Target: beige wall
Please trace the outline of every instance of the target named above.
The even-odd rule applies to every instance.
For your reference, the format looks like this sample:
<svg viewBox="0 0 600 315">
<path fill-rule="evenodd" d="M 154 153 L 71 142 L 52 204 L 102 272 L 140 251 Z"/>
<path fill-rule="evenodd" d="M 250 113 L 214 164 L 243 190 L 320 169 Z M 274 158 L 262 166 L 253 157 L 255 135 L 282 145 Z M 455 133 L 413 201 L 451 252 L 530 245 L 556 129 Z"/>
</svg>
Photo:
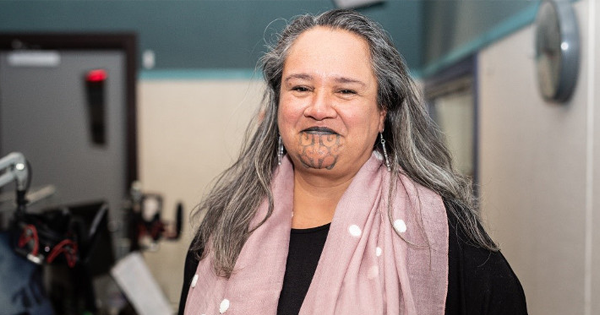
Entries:
<svg viewBox="0 0 600 315">
<path fill-rule="evenodd" d="M 575 2 L 582 40 L 582 57 L 580 73 L 575 94 L 568 104 L 562 106 L 545 103 L 538 94 L 534 63 L 534 27 L 530 26 L 483 50 L 479 55 L 480 159 L 483 211 L 491 229 L 525 288 L 530 314 L 550 315 L 577 314 L 600 314 L 598 298 L 594 301 L 594 309 L 586 297 L 590 297 L 592 282 L 596 298 L 600 292 L 599 270 L 590 269 L 592 255 L 596 266 L 600 266 L 600 233 L 591 231 L 600 229 L 600 203 L 592 194 L 600 189 L 593 184 L 600 178 L 600 145 L 600 128 L 594 128 L 595 122 L 600 122 L 600 115 L 594 109 L 593 95 L 599 98 L 593 73 L 598 73 L 598 64 L 594 65 L 593 58 L 600 56 L 600 52 L 589 38 L 594 16 L 600 13 L 598 8 L 588 14 L 590 1 Z M 599 42 L 599 34 L 595 34 L 595 41 Z M 595 221 L 590 220 L 593 214 Z"/>
<path fill-rule="evenodd" d="M 154 192 L 163 195 L 165 204 L 164 219 L 173 221 L 176 202 L 183 202 L 186 213 L 185 218 L 184 235 L 179 242 L 161 242 L 159 250 L 155 252 L 145 252 L 145 258 L 158 283 L 174 306 L 178 303 L 182 284 L 184 259 L 193 232 L 188 215 L 199 202 L 210 182 L 223 170 L 232 163 L 238 151 L 247 123 L 255 113 L 262 97 L 259 83 L 255 81 L 207 81 L 203 80 L 189 81 L 151 81 L 140 81 L 138 86 L 139 154 L 140 181 L 145 192 Z"/>
<path fill-rule="evenodd" d="M 598 30 L 600 26 L 600 3 L 596 0 L 587 0 L 588 18 L 588 23 L 587 27 L 588 31 L 585 42 L 587 43 L 589 80 L 587 83 L 588 111 L 590 118 L 590 131 L 591 137 L 588 150 L 591 157 L 592 164 L 589 173 L 590 177 L 589 198 L 590 210 L 588 214 L 588 222 L 586 231 L 588 234 L 590 241 L 588 245 L 589 249 L 589 259 L 587 267 L 588 268 L 589 290 L 587 298 L 589 305 L 589 314 L 600 314 L 600 108 L 596 107 L 600 100 L 600 31 Z"/>
<path fill-rule="evenodd" d="M 591 210 L 588 216 L 588 226 L 587 231 L 590 235 L 591 243 L 591 251 L 589 259 L 588 268 L 591 274 L 590 278 L 590 291 L 587 298 L 590 300 L 590 310 L 589 314 L 600 314 L 600 110 L 597 106 L 600 102 L 600 33 L 599 29 L 600 25 L 600 3 L 596 0 L 588 0 L 589 11 L 587 49 L 590 50 L 588 68 L 590 72 L 590 80 L 587 87 L 588 97 L 588 106 L 592 119 L 591 129 L 593 138 L 590 144 L 590 151 L 592 155 L 593 165 L 590 171 L 592 180 L 591 187 L 587 188 L 591 192 L 590 197 Z"/>
</svg>

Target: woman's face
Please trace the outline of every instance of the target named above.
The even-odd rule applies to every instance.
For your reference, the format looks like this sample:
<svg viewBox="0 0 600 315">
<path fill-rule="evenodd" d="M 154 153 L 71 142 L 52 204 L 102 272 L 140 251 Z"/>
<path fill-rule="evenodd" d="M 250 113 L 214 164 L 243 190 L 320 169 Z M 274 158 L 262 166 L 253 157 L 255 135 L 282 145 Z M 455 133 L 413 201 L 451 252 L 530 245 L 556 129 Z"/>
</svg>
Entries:
<svg viewBox="0 0 600 315">
<path fill-rule="evenodd" d="M 285 147 L 297 170 L 353 176 L 370 156 L 378 134 L 383 130 L 385 114 L 377 105 L 377 81 L 371 66 L 371 59 L 368 44 L 364 39 L 351 32 L 323 27 L 315 27 L 301 34 L 291 46 L 283 68 L 278 115 L 278 127 Z"/>
</svg>

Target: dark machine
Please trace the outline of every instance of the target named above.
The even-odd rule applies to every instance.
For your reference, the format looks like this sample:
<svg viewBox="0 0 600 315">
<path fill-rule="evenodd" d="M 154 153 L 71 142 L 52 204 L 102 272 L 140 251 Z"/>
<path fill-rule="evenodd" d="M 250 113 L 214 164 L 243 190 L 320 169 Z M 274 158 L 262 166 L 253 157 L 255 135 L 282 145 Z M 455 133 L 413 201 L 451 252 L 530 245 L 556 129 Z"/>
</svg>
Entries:
<svg viewBox="0 0 600 315">
<path fill-rule="evenodd" d="M 107 314 L 100 304 L 94 281 L 97 277 L 107 277 L 116 261 L 113 242 L 113 232 L 109 230 L 108 204 L 100 200 L 77 204 L 55 207 L 32 213 L 27 212 L 27 195 L 31 180 L 31 167 L 21 153 L 11 153 L 0 160 L 0 187 L 14 182 L 16 187 L 15 210 L 6 231 L 0 231 L 0 256 L 6 258 L 0 260 L 0 276 L 7 278 L 14 277 L 19 283 L 4 280 L 0 286 L 0 295 L 9 300 L 4 302 L 0 296 L 0 305 L 11 304 L 7 314 Z M 123 220 L 129 244 L 129 251 L 156 250 L 159 240 L 175 240 L 179 238 L 182 228 L 183 206 L 180 202 L 177 206 L 175 223 L 171 224 L 161 219 L 163 206 L 162 196 L 158 194 L 143 193 L 137 184 L 131 190 L 130 198 L 125 203 Z M 136 314 L 130 305 L 124 307 L 118 314 Z"/>
</svg>

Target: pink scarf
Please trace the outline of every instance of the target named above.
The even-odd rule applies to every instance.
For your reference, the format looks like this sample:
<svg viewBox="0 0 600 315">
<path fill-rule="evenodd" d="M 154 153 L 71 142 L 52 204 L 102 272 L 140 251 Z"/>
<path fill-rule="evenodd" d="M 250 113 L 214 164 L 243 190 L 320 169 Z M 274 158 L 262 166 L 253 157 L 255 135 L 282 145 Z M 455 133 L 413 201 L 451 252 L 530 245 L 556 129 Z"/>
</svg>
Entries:
<svg viewBox="0 0 600 315">
<path fill-rule="evenodd" d="M 397 192 L 393 198 L 392 223 L 387 213 L 387 199 L 390 175 L 375 153 L 357 174 L 338 204 L 320 260 L 299 314 L 420 314 L 444 314 L 448 279 L 448 224 L 444 205 L 440 196 L 403 176 L 398 179 Z M 185 314 L 219 314 L 276 315 L 286 264 L 291 226 L 294 173 L 292 163 L 287 158 L 275 172 L 272 182 L 274 209 L 272 216 L 248 238 L 239 256 L 233 273 L 229 280 L 215 275 L 210 257 L 200 262 L 186 302 Z M 268 206 L 266 200 L 260 207 L 253 221 L 254 227 L 266 216 Z"/>
</svg>

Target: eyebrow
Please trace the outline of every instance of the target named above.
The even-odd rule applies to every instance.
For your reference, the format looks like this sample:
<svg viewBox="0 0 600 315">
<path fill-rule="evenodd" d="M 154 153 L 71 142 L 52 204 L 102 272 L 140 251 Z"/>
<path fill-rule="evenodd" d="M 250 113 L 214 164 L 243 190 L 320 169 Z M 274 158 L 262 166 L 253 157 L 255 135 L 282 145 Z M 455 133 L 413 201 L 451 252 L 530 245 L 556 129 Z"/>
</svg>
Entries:
<svg viewBox="0 0 600 315">
<path fill-rule="evenodd" d="M 337 77 L 333 79 L 338 83 L 351 83 L 358 84 L 362 86 L 366 86 L 366 83 L 363 82 L 359 80 L 345 77 Z M 309 80 L 313 79 L 312 75 L 301 73 L 297 74 L 292 74 L 286 77 L 284 80 L 286 83 L 290 80 L 294 79 Z"/>
<path fill-rule="evenodd" d="M 288 76 L 283 80 L 286 82 L 287 82 L 292 79 L 298 79 L 307 80 L 311 80 L 312 78 L 312 76 L 308 74 L 292 74 Z"/>
<path fill-rule="evenodd" d="M 360 80 L 343 77 L 338 77 L 340 78 L 335 78 L 335 81 L 339 83 L 351 83 L 360 84 L 358 85 L 366 86 L 366 83 L 365 83 L 361 81 Z"/>
</svg>

